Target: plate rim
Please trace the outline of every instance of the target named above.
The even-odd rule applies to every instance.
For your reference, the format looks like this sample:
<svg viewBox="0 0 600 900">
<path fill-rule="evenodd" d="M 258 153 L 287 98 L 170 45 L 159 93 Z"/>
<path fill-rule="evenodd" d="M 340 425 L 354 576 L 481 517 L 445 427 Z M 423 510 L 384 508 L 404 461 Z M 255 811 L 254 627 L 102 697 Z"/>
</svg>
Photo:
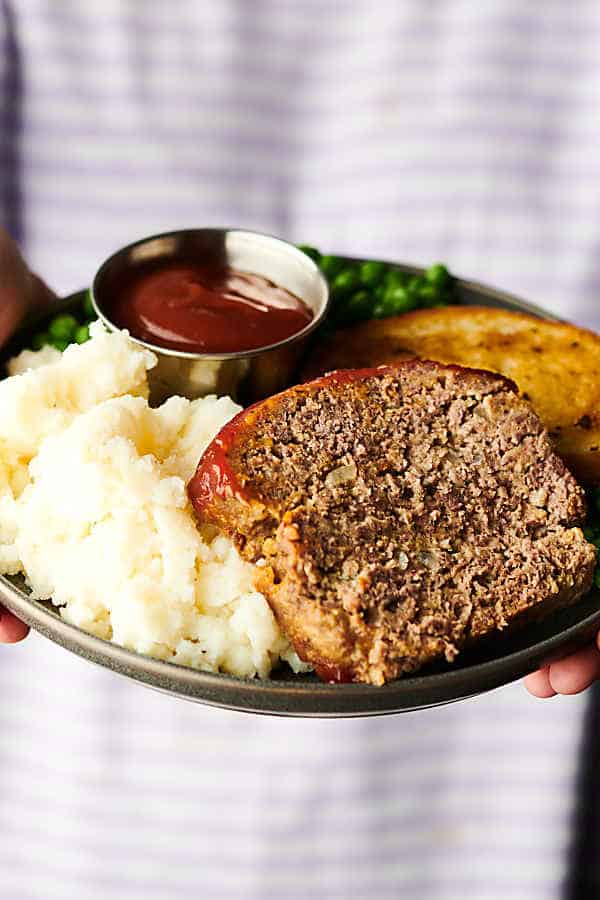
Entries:
<svg viewBox="0 0 600 900">
<path fill-rule="evenodd" d="M 287 679 L 242 678 L 222 673 L 206 672 L 144 655 L 96 636 L 62 619 L 57 611 L 48 609 L 44 603 L 26 597 L 4 576 L 0 576 L 0 596 L 3 604 L 45 637 L 88 661 L 142 684 L 185 699 L 242 712 L 290 716 L 330 718 L 395 714 L 462 700 L 517 680 L 571 642 L 575 646 L 584 634 L 594 632 L 600 625 L 600 604 L 593 612 L 552 636 L 512 652 L 464 667 L 450 668 L 441 672 L 398 679 L 380 687 L 364 684 L 329 684 L 317 680 L 303 681 L 298 676 Z M 430 693 L 429 701 L 397 706 L 397 699 L 411 694 Z M 455 690 L 463 684 L 476 679 L 485 685 L 481 690 Z M 592 589 L 582 600 L 600 599 L 600 592 Z M 230 702 L 223 703 L 222 691 L 231 692 Z M 299 704 L 294 710 L 287 701 L 293 697 Z M 195 694 L 199 686 L 204 689 L 203 697 Z M 160 682 L 177 684 L 179 691 Z M 363 700 L 359 708 L 350 701 Z M 256 702 L 257 694 L 268 702 Z M 115 664 L 107 666 L 107 659 Z"/>
<path fill-rule="evenodd" d="M 46 603 L 31 599 L 5 576 L 0 575 L 0 599 L 5 606 L 46 638 L 102 668 L 169 695 L 211 706 L 248 713 L 298 717 L 338 718 L 396 714 L 458 701 L 502 686 L 517 680 L 551 658 L 556 651 L 580 644 L 600 626 L 600 592 L 594 589 L 578 602 L 597 600 L 597 608 L 557 633 L 503 655 L 465 666 L 395 680 L 381 687 L 362 684 L 336 685 L 295 676 L 279 679 L 239 678 L 228 674 L 208 672 L 144 655 L 94 635 L 64 620 L 56 609 L 49 609 Z M 515 295 L 475 281 L 456 278 L 457 287 L 466 305 L 486 305 L 512 309 L 556 321 L 560 319 L 544 309 Z M 22 325 L 0 354 L 1 365 L 23 344 L 24 336 L 50 314 L 47 308 Z M 52 304 L 51 314 L 74 305 L 87 292 L 85 288 Z M 397 269 L 418 274 L 425 269 L 410 264 L 390 261 Z M 470 681 L 476 683 L 474 690 L 469 688 Z"/>
</svg>

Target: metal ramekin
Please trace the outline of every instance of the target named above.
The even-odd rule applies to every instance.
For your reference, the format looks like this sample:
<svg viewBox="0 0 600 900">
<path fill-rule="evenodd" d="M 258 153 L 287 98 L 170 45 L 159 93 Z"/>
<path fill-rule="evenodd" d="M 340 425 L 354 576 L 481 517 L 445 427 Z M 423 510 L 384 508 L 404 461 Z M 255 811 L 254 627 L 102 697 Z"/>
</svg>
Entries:
<svg viewBox="0 0 600 900">
<path fill-rule="evenodd" d="M 320 270 L 308 256 L 291 244 L 275 237 L 247 230 L 206 228 L 177 231 L 144 238 L 117 251 L 102 264 L 95 276 L 90 291 L 91 302 L 98 316 L 110 330 L 119 330 L 104 310 L 113 287 L 135 267 L 153 260 L 182 258 L 197 259 L 199 263 L 218 264 L 265 277 L 302 299 L 313 312 L 313 320 L 299 332 L 281 341 L 254 350 L 225 353 L 194 353 L 170 349 L 132 337 L 132 341 L 153 351 L 159 359 L 156 367 L 149 373 L 151 401 L 154 405 L 175 394 L 192 399 L 209 394 L 228 395 L 247 403 L 264 398 L 287 386 L 299 361 L 308 337 L 324 319 L 329 305 L 328 285 Z"/>
</svg>

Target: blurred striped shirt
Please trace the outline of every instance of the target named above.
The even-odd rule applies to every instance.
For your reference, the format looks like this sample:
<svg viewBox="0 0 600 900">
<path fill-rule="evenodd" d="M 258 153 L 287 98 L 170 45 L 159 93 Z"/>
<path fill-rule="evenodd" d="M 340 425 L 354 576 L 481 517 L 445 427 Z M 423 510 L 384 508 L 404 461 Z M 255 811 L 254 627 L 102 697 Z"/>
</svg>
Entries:
<svg viewBox="0 0 600 900">
<path fill-rule="evenodd" d="M 18 237 L 30 262 L 60 293 L 83 287 L 108 252 L 140 236 L 172 228 L 215 224 L 258 228 L 336 252 L 426 263 L 444 259 L 455 272 L 506 288 L 586 324 L 600 326 L 597 292 L 600 285 L 600 7 L 594 2 L 540 4 L 378 0 L 176 0 L 170 3 L 128 0 L 0 0 L 0 220 Z M 584 698 L 533 701 L 518 684 L 454 706 L 384 719 L 335 721 L 275 720 L 208 709 L 144 691 L 34 636 L 20 646 L 0 649 L 0 896 L 3 900 L 139 898 L 371 898 L 382 900 L 559 900 L 566 870 Z"/>
</svg>

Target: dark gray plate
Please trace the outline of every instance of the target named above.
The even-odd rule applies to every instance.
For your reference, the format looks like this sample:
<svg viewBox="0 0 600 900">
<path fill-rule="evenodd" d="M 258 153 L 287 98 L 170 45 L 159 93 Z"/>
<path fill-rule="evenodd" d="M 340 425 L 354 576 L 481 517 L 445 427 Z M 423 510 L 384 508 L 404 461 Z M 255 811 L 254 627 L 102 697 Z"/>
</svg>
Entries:
<svg viewBox="0 0 600 900">
<path fill-rule="evenodd" d="M 490 639 L 478 648 L 461 654 L 456 664 L 390 683 L 381 688 L 362 685 L 330 685 L 321 683 L 313 676 L 293 676 L 286 668 L 269 680 L 247 680 L 205 673 L 140 655 L 95 637 L 63 621 L 51 605 L 30 600 L 22 580 L 0 577 L 0 602 L 42 634 L 71 651 L 93 662 L 145 685 L 176 696 L 205 704 L 261 714 L 322 717 L 346 717 L 390 714 L 445 704 L 485 692 L 520 678 L 543 664 L 580 646 L 590 639 L 600 627 L 600 592 L 593 591 L 574 606 L 550 617 L 542 623 L 531 625 L 512 635 Z M 522 310 L 550 318 L 544 311 L 515 297 L 475 283 L 460 281 L 459 288 L 462 303 L 486 305 Z M 20 349 L 32 325 L 22 330 L 4 353 L 0 362 Z M 66 309 L 79 299 L 77 295 L 61 302 Z M 403 270 L 419 272 L 415 267 L 400 265 Z"/>
</svg>

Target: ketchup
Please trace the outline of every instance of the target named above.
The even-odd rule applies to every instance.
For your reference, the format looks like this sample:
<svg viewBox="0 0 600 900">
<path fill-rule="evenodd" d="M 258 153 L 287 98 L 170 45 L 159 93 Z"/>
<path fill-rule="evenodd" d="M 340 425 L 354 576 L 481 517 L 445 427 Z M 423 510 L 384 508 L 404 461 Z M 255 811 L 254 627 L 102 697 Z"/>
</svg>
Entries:
<svg viewBox="0 0 600 900">
<path fill-rule="evenodd" d="M 228 268 L 217 268 L 183 260 L 147 263 L 139 267 L 112 291 L 112 299 L 107 311 L 114 324 L 129 331 L 132 336 L 166 348 L 183 351 L 205 353 L 225 353 L 256 349 L 278 342 L 302 330 L 313 318 L 312 312 L 302 300 L 264 277 Z"/>
</svg>

